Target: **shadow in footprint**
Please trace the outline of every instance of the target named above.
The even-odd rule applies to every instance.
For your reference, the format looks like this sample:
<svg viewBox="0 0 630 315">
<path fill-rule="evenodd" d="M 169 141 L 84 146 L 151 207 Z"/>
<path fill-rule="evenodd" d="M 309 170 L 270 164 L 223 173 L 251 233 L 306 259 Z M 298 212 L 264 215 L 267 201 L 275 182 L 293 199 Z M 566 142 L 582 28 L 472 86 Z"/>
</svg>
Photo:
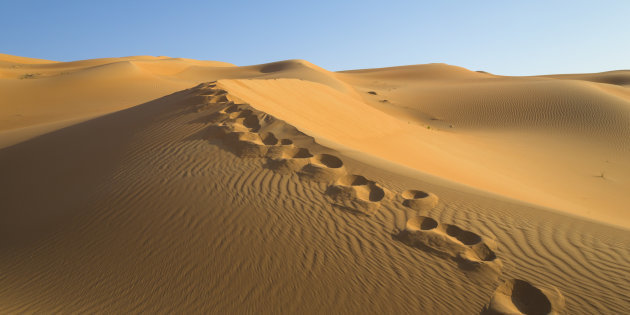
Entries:
<svg viewBox="0 0 630 315">
<path fill-rule="evenodd" d="M 557 288 L 553 287 L 537 287 L 524 280 L 516 279 L 511 279 L 504 282 L 497 287 L 490 301 L 480 313 L 484 315 L 511 314 L 557 314 L 562 312 L 565 305 L 565 301 L 563 296 Z"/>
<path fill-rule="evenodd" d="M 489 271 L 497 275 L 501 273 L 502 263 L 495 254 L 496 246 L 492 240 L 488 239 L 483 239 L 478 235 L 472 232 L 464 230 L 454 225 L 441 223 L 430 217 L 418 215 L 411 218 L 407 221 L 405 229 L 398 234 L 397 240 L 401 241 L 410 246 L 425 250 L 429 248 L 434 252 L 439 252 L 441 256 L 445 255 L 454 261 L 462 270 L 472 270 L 481 271 L 481 273 L 490 275 Z"/>
</svg>

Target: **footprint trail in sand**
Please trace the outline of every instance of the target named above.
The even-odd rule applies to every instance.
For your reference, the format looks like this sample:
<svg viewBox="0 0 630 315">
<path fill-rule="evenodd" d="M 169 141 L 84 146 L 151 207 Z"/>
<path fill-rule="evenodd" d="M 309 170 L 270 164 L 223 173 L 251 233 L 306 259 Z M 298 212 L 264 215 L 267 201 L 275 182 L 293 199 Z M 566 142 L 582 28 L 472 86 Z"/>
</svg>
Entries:
<svg viewBox="0 0 630 315">
<path fill-rule="evenodd" d="M 226 90 L 216 89 L 216 82 L 200 86 L 208 91 L 206 100 L 207 104 L 197 106 L 197 110 L 215 110 L 207 116 L 208 128 L 211 139 L 220 139 L 225 147 L 241 158 L 265 158 L 267 168 L 283 174 L 296 173 L 301 179 L 326 183 L 328 186 L 324 193 L 332 201 L 333 205 L 353 213 L 371 216 L 379 210 L 381 200 L 393 195 L 376 182 L 357 174 L 348 174 L 340 157 L 329 153 L 311 153 L 307 148 L 296 146 L 296 142 L 314 144 L 314 139 L 272 116 L 257 110 L 248 104 L 238 104 L 228 99 Z M 441 223 L 433 218 L 421 214 L 408 219 L 405 229 L 394 235 L 396 239 L 410 246 L 434 253 L 453 260 L 464 270 L 477 272 L 495 279 L 501 275 L 503 264 L 496 254 L 497 245 L 493 240 L 463 229 L 453 224 Z M 430 192 L 411 189 L 399 194 L 403 206 L 422 214 L 434 208 L 438 203 L 438 196 Z M 502 314 L 504 309 L 512 310 L 513 306 L 506 306 L 500 303 L 497 294 L 513 294 L 516 299 L 527 300 L 514 305 L 526 304 L 528 299 L 536 299 L 541 297 L 522 293 L 523 281 L 515 282 L 508 281 L 498 288 L 486 312 L 495 312 L 490 314 Z M 562 306 L 558 304 L 553 307 L 559 310 Z M 321 147 L 322 151 L 331 151 Z M 533 304 L 541 304 L 534 300 Z M 276 136 L 282 133 L 283 137 Z"/>
</svg>

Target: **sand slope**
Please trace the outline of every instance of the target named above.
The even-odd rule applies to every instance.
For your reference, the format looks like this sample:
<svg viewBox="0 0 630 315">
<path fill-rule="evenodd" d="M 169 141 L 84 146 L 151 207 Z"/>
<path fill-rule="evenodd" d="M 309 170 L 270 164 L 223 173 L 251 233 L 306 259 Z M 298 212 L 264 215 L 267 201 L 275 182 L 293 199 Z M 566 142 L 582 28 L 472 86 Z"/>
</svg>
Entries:
<svg viewBox="0 0 630 315">
<path fill-rule="evenodd" d="M 630 223 L 626 205 L 630 200 L 623 192 L 630 189 L 630 169 L 627 163 L 630 157 L 630 102 L 575 83 L 551 82 L 544 84 L 537 82 L 483 83 L 485 87 L 470 82 L 453 88 L 466 89 L 463 97 L 444 104 L 438 98 L 453 94 L 450 90 L 435 92 L 436 87 L 430 88 L 434 95 L 426 97 L 438 105 L 421 105 L 411 111 L 427 111 L 431 117 L 442 117 L 424 120 L 413 113 L 406 114 L 369 105 L 357 98 L 309 81 L 308 80 L 255 80 L 219 81 L 219 84 L 241 99 L 253 104 L 262 110 L 289 122 L 319 140 L 339 150 L 374 156 L 444 178 L 525 201 L 610 223 L 626 226 Z M 388 96 L 393 106 L 403 107 L 415 97 L 423 99 L 417 92 L 421 87 L 410 83 L 409 91 L 400 91 L 401 105 L 393 92 Z M 541 89 L 537 101 L 522 93 L 535 88 Z M 506 101 L 515 100 L 517 104 L 505 106 Z M 475 100 L 477 96 L 496 99 Z"/>
<path fill-rule="evenodd" d="M 2 118 L 11 124 L 0 136 L 6 145 L 0 152 L 0 302 L 0 313 L 65 312 L 309 313 L 408 313 L 463 314 L 506 311 L 555 311 L 571 314 L 622 313 L 630 307 L 630 296 L 625 289 L 630 273 L 629 218 L 625 211 L 628 171 L 627 115 L 630 111 L 624 86 L 571 77 L 506 78 L 445 65 L 416 66 L 334 73 L 300 60 L 245 67 L 172 58 L 131 57 L 66 63 L 43 63 L 45 67 L 73 68 L 73 74 L 24 79 L 3 77 L 0 89 L 15 92 L 1 101 Z M 50 91 L 56 95 L 58 111 L 30 98 L 28 91 Z M 27 61 L 1 56 L 5 61 L 25 66 Z M 602 164 L 607 167 L 603 177 L 596 173 Z M 23 121 L 10 117 L 23 112 Z"/>
</svg>

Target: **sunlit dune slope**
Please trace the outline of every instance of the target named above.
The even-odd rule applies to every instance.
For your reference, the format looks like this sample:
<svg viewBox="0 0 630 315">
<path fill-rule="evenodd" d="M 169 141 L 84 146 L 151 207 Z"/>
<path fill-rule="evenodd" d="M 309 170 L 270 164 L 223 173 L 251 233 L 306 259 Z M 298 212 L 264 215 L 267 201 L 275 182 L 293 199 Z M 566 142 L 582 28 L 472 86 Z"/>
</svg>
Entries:
<svg viewBox="0 0 630 315">
<path fill-rule="evenodd" d="M 623 192 L 630 188 L 630 169 L 626 163 L 630 146 L 630 108 L 624 100 L 593 89 L 587 84 L 552 82 L 547 85 L 527 82 L 487 83 L 485 92 L 471 83 L 450 88 L 460 90 L 459 98 L 449 98 L 453 91 L 446 85 L 440 93 L 425 86 L 433 95 L 423 95 L 417 92 L 422 87 L 413 85 L 404 91 L 382 93 L 391 99 L 389 106 L 405 106 L 415 100 L 423 100 L 406 114 L 370 106 L 358 99 L 321 85 L 299 80 L 241 80 L 237 81 L 220 81 L 219 85 L 230 91 L 233 95 L 291 123 L 314 137 L 339 149 L 357 152 L 357 159 L 363 154 L 375 156 L 444 178 L 525 201 L 615 224 L 630 224 L 625 205 L 629 201 Z M 423 121 L 420 115 L 415 116 L 413 111 L 424 112 L 439 119 Z M 366 98 L 381 96 L 368 94 Z M 514 104 L 501 102 L 515 100 Z"/>
</svg>

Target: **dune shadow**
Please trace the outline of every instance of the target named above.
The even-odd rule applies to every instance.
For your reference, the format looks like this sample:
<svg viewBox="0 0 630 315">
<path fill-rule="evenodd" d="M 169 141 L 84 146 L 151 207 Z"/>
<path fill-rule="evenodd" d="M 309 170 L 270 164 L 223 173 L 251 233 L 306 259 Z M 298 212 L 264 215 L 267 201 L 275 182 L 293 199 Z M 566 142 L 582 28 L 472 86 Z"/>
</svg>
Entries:
<svg viewBox="0 0 630 315">
<path fill-rule="evenodd" d="M 128 145 L 139 132 L 155 122 L 156 118 L 172 117 L 184 113 L 185 109 L 180 103 L 188 97 L 188 91 L 184 90 L 123 110 L 102 116 L 70 126 L 0 149 L 0 172 L 2 179 L 0 186 L 3 196 L 0 200 L 0 248 L 19 248 L 52 232 L 61 223 L 69 220 L 77 215 L 91 210 L 90 197 L 103 188 L 102 184 L 111 179 L 128 151 Z"/>
</svg>

